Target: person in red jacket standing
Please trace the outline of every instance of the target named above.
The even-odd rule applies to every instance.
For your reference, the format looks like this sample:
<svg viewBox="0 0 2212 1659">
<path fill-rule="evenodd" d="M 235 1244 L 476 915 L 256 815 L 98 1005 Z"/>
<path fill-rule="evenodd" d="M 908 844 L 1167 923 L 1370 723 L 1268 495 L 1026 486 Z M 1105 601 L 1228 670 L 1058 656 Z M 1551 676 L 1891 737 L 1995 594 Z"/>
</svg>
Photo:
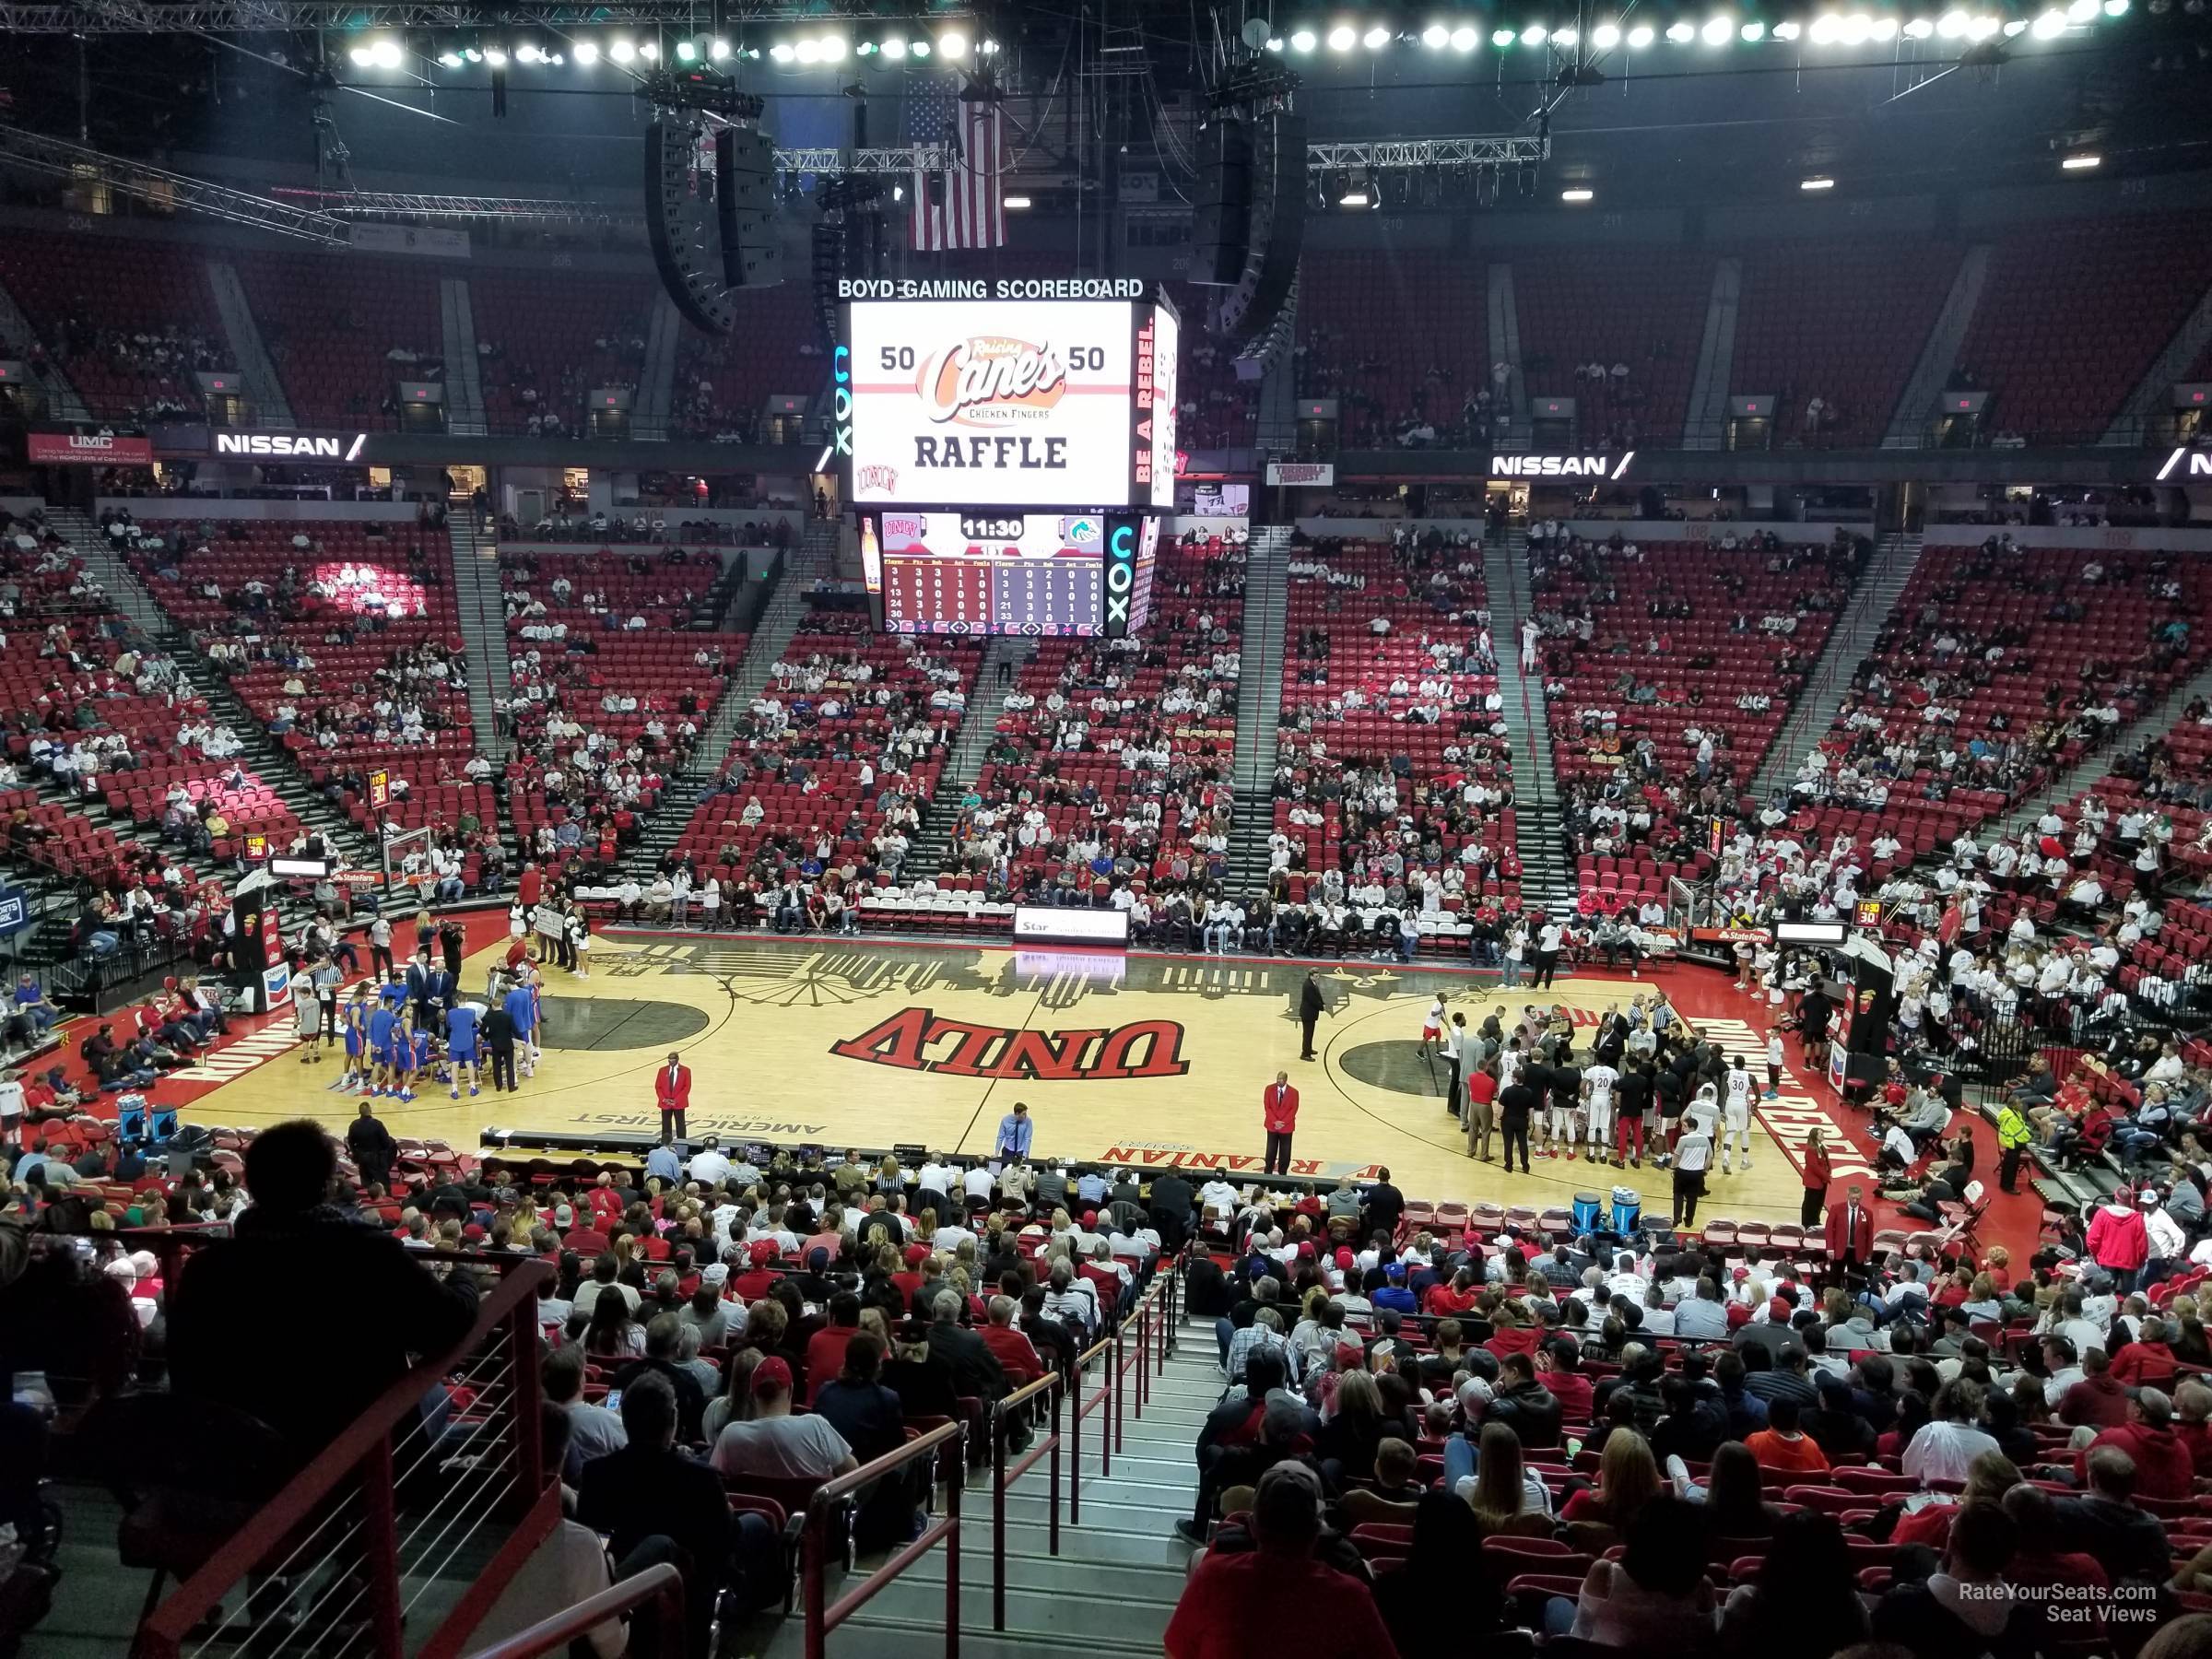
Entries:
<svg viewBox="0 0 2212 1659">
<path fill-rule="evenodd" d="M 1872 1216 L 1863 1202 L 1863 1188 L 1856 1182 L 1848 1187 L 1846 1203 L 1829 1208 L 1824 1226 L 1824 1245 L 1831 1259 L 1839 1265 L 1863 1265 L 1872 1260 L 1874 1226 Z"/>
<path fill-rule="evenodd" d="M 1804 1190 L 1801 1212 L 1801 1227 L 1809 1230 L 1821 1222 L 1832 1173 L 1830 1161 L 1820 1128 L 1811 1130 L 1802 1151 L 1801 1171 Z"/>
<path fill-rule="evenodd" d="M 2118 1293 L 2124 1297 L 2133 1292 L 2148 1253 L 2147 1229 L 2129 1189 L 2124 1186 L 2100 1209 L 2088 1227 L 2086 1241 L 2089 1254 L 2099 1266 L 2112 1276 Z"/>
<path fill-rule="evenodd" d="M 1291 1158 L 1292 1140 L 1300 1101 L 1299 1091 L 1289 1084 L 1288 1071 L 1278 1071 L 1277 1080 L 1264 1091 L 1263 1107 L 1266 1140 L 1264 1165 L 1264 1173 L 1288 1175 Z"/>
<path fill-rule="evenodd" d="M 656 1072 L 655 1090 L 657 1105 L 661 1114 L 663 1132 L 677 1141 L 687 1138 L 687 1118 L 691 1076 L 689 1068 L 681 1064 L 677 1053 L 672 1051 L 667 1057 L 667 1063 Z"/>
</svg>

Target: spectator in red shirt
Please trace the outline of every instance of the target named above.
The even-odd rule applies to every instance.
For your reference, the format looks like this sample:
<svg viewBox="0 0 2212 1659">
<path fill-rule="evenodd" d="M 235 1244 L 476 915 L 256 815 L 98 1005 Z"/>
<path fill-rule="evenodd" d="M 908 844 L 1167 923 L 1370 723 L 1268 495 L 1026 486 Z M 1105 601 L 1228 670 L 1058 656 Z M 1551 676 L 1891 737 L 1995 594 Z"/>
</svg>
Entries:
<svg viewBox="0 0 2212 1659">
<path fill-rule="evenodd" d="M 853 1336 L 858 1334 L 860 1306 L 857 1295 L 849 1291 L 838 1291 L 829 1300 L 829 1324 L 807 1338 L 805 1372 L 809 1382 L 806 1402 L 811 1403 L 814 1389 L 839 1377 L 844 1369 L 846 1347 Z"/>
<path fill-rule="evenodd" d="M 1239 1659 L 1292 1631 L 1302 1659 L 1395 1659 L 1398 1651 L 1367 1585 L 1313 1559 L 1321 1530 L 1321 1488 L 1318 1477 L 1301 1463 L 1282 1463 L 1269 1468 L 1257 1484 L 1251 1521 L 1257 1548 L 1247 1552 L 1209 1551 L 1188 1580 L 1164 1637 L 1168 1659 Z"/>
<path fill-rule="evenodd" d="M 2161 1390 L 2171 1389 L 2178 1373 L 2178 1363 L 2167 1341 L 2167 1330 L 2163 1320 L 2154 1315 L 2142 1320 L 2136 1338 L 2110 1359 L 2110 1376 L 2118 1383 L 2132 1390 L 2147 1387 Z"/>
<path fill-rule="evenodd" d="M 2082 1357 L 2083 1378 L 2067 1388 L 2059 1404 L 2057 1414 L 2060 1422 L 2070 1427 L 2090 1426 L 2100 1430 L 2123 1426 L 2128 1421 L 2128 1393 L 2111 1373 L 2109 1358 L 2103 1349 L 2091 1347 Z"/>
<path fill-rule="evenodd" d="M 1537 1380 L 1558 1399 L 1562 1423 L 1578 1424 L 1591 1422 L 1593 1410 L 1593 1384 L 1588 1375 L 1580 1370 L 1580 1347 L 1571 1338 L 1559 1336 L 1539 1349 L 1536 1358 Z"/>
<path fill-rule="evenodd" d="M 2177 1437 L 2190 1453 L 2196 1473 L 2200 1477 L 2212 1476 L 2212 1390 L 2194 1380 L 2181 1383 L 2174 1396 L 2176 1418 L 2174 1429 Z"/>
<path fill-rule="evenodd" d="M 1799 1431 L 1800 1403 L 1787 1396 L 1777 1396 L 1768 1401 L 1768 1428 L 1747 1436 L 1744 1442 L 1762 1469 L 1774 1469 L 1793 1473 L 1820 1474 L 1829 1471 L 1830 1464 L 1818 1444 Z"/>
<path fill-rule="evenodd" d="M 980 1332 L 985 1347 L 997 1359 L 1010 1389 L 1018 1389 L 1043 1376 L 1047 1369 L 1029 1337 L 1013 1324 L 1019 1307 L 1012 1298 L 1002 1294 L 993 1296 L 987 1304 L 986 1324 Z"/>
<path fill-rule="evenodd" d="M 2195 1471 L 2192 1454 L 2171 1428 L 2171 1404 L 2165 1393 L 2147 1387 L 2133 1396 L 2126 1423 L 2102 1430 L 2088 1446 L 2076 1453 L 2076 1475 L 2086 1486 L 2088 1458 L 2096 1451 L 2108 1445 L 2126 1453 L 2136 1465 L 2136 1496 L 2156 1500 L 2185 1499 L 2193 1495 Z"/>
</svg>

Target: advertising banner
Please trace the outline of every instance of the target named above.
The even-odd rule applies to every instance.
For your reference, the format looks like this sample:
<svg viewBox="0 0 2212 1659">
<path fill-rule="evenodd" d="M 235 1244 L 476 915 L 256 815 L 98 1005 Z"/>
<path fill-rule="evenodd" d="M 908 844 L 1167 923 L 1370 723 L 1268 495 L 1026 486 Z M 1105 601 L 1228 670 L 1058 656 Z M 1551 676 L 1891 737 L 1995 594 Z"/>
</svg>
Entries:
<svg viewBox="0 0 2212 1659">
<path fill-rule="evenodd" d="M 154 458 L 154 445 L 148 438 L 112 434 L 33 433 L 28 435 L 28 460 L 32 465 L 150 465 Z"/>
</svg>

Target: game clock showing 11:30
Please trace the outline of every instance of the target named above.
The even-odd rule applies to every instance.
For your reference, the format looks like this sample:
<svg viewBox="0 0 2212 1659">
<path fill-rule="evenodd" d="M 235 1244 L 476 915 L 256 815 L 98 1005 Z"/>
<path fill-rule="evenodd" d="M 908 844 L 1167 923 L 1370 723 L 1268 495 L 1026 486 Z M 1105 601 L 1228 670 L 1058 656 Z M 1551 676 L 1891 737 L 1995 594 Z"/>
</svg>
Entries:
<svg viewBox="0 0 2212 1659">
<path fill-rule="evenodd" d="M 999 541 L 1018 542 L 1026 533 L 1026 519 L 1019 515 L 1007 516 L 961 516 L 960 532 L 963 540 L 970 542 Z"/>
</svg>

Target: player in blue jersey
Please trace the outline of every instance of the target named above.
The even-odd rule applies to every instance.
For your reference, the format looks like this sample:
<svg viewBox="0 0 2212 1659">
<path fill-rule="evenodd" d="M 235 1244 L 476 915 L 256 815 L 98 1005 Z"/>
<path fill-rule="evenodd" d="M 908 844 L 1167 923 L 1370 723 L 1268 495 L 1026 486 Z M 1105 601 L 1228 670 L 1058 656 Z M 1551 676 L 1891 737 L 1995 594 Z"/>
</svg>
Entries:
<svg viewBox="0 0 2212 1659">
<path fill-rule="evenodd" d="M 519 1074 L 533 1077 L 538 1051 L 535 1037 L 538 1022 L 538 1006 L 535 992 L 528 983 L 519 983 L 505 994 L 504 1006 L 514 1027 Z"/>
<path fill-rule="evenodd" d="M 391 999 L 382 999 L 366 1018 L 371 1096 L 375 1097 L 394 1093 L 394 1040 L 398 1023 L 396 1006 Z"/>
<path fill-rule="evenodd" d="M 404 1102 L 415 1099 L 414 1082 L 418 1065 L 412 1010 L 403 1004 L 392 1034 L 390 1047 L 392 1059 L 393 1085 L 392 1093 Z"/>
<path fill-rule="evenodd" d="M 452 1074 L 449 1097 L 457 1100 L 465 1075 L 470 1096 L 476 1096 L 480 1092 L 478 1083 L 479 1023 L 484 1006 L 474 1002 L 461 1002 L 448 1010 L 446 1016 L 447 1053 Z"/>
<path fill-rule="evenodd" d="M 346 1070 L 334 1087 L 342 1092 L 352 1092 L 357 1087 L 366 1087 L 369 1075 L 367 1053 L 368 984 L 364 982 L 355 986 L 352 996 L 339 1009 L 339 1023 L 346 1056 Z"/>
</svg>

